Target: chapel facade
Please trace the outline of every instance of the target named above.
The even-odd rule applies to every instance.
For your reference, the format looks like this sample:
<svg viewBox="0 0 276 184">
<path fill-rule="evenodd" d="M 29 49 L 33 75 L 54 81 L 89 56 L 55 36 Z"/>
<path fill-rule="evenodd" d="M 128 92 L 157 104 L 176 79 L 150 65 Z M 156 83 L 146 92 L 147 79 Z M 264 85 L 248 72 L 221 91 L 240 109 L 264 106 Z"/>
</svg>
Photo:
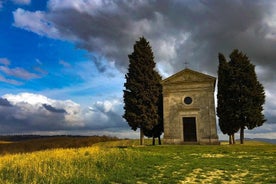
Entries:
<svg viewBox="0 0 276 184">
<path fill-rule="evenodd" d="M 216 81 L 216 77 L 210 76 L 187 68 L 162 81 L 163 93 L 163 103 L 164 125 L 164 144 L 219 144 L 217 132 L 215 109 L 214 94 Z"/>
</svg>

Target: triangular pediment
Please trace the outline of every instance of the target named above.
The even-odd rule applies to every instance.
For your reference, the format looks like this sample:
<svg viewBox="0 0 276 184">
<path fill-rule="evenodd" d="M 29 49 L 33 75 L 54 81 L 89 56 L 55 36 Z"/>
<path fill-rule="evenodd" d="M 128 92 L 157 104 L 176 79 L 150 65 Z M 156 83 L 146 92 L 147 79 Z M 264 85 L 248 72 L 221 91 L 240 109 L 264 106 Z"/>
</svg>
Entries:
<svg viewBox="0 0 276 184">
<path fill-rule="evenodd" d="M 187 68 L 171 76 L 166 79 L 163 80 L 163 84 L 173 83 L 188 82 L 199 82 L 210 81 L 215 82 L 216 78 L 212 76 L 208 75 L 207 75 Z"/>
</svg>

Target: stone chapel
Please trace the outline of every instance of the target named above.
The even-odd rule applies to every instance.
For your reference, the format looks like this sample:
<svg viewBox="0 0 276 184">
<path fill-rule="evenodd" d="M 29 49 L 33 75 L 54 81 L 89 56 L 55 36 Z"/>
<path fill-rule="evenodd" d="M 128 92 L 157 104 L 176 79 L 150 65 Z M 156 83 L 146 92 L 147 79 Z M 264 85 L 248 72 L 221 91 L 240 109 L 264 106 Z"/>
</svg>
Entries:
<svg viewBox="0 0 276 184">
<path fill-rule="evenodd" d="M 164 143 L 169 144 L 219 144 L 217 132 L 216 121 L 214 97 L 216 78 L 190 69 L 186 68 L 162 81 L 163 93 L 164 128 Z"/>
</svg>

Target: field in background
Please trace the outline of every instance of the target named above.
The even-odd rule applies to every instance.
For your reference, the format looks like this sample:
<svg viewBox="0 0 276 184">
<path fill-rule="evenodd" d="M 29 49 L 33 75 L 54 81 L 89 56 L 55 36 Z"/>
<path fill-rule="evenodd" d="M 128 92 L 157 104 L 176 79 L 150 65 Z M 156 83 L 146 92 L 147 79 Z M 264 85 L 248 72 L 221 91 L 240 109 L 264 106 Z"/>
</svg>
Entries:
<svg viewBox="0 0 276 184">
<path fill-rule="evenodd" d="M 23 153 L 44 150 L 48 149 L 61 148 L 75 148 L 86 147 L 91 146 L 96 143 L 101 142 L 112 141 L 117 140 L 119 139 L 115 137 L 101 136 L 40 136 L 24 135 L 22 136 L 1 136 L 0 139 L 0 155 L 6 154 L 19 153 Z"/>
<path fill-rule="evenodd" d="M 7 154 L 0 157 L 0 183 L 105 183 L 233 183 L 276 183 L 276 160 L 276 145 L 259 142 L 248 142 L 244 145 L 231 145 L 223 144 L 219 146 L 183 145 L 140 146 L 138 140 L 120 140 L 110 142 L 98 143 L 86 148 L 56 149 L 20 154 Z M 151 140 L 145 141 L 149 145 Z"/>
</svg>

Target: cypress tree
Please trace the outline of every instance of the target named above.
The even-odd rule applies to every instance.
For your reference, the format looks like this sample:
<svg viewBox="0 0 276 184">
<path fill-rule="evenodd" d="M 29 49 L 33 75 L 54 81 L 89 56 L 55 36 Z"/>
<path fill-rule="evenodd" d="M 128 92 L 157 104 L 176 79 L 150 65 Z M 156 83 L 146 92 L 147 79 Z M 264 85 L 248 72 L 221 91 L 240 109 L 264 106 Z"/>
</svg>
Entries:
<svg viewBox="0 0 276 184">
<path fill-rule="evenodd" d="M 235 102 L 231 97 L 232 94 L 229 91 L 230 82 L 229 78 L 231 71 L 228 63 L 225 58 L 223 54 L 219 53 L 218 59 L 219 57 L 218 78 L 218 89 L 217 98 L 218 102 L 217 109 L 217 113 L 219 120 L 219 126 L 223 134 L 227 134 L 229 137 L 229 144 L 235 144 L 235 140 L 234 135 L 239 129 L 239 126 L 233 117 L 235 116 L 233 111 L 231 110 L 235 108 Z"/>
<path fill-rule="evenodd" d="M 129 64 L 128 73 L 125 75 L 126 81 L 124 85 L 125 87 L 124 94 L 125 112 L 123 116 L 126 120 L 131 128 L 136 131 L 139 127 L 140 131 L 140 144 L 143 144 L 143 138 L 145 134 L 148 137 L 153 137 L 153 144 L 155 136 L 159 138 L 163 131 L 163 123 L 161 115 L 160 107 L 162 103 L 161 98 L 162 94 L 161 77 L 155 69 L 155 65 L 153 53 L 148 41 L 142 36 L 134 45 L 134 49 L 133 53 L 129 55 Z"/>
<path fill-rule="evenodd" d="M 227 63 L 225 59 L 224 63 L 227 69 L 224 71 L 219 67 L 219 71 L 218 73 L 220 82 L 218 83 L 218 113 L 219 119 L 223 124 L 227 123 L 227 127 L 232 127 L 236 131 L 240 130 L 240 141 L 242 145 L 244 141 L 244 128 L 252 129 L 256 127 L 261 126 L 265 121 L 263 113 L 263 105 L 265 101 L 265 96 L 264 89 L 262 85 L 257 79 L 255 71 L 255 66 L 251 64 L 249 58 L 239 50 L 235 49 L 230 55 L 230 61 Z M 222 100 L 219 100 L 219 98 L 227 100 L 227 105 L 223 105 Z M 226 119 L 220 118 L 224 116 L 222 114 L 228 114 L 224 117 L 228 116 Z M 224 74 L 225 80 L 220 76 Z M 221 83 L 226 83 L 221 86 L 220 87 Z M 221 89 L 223 87 L 226 89 Z"/>
</svg>

